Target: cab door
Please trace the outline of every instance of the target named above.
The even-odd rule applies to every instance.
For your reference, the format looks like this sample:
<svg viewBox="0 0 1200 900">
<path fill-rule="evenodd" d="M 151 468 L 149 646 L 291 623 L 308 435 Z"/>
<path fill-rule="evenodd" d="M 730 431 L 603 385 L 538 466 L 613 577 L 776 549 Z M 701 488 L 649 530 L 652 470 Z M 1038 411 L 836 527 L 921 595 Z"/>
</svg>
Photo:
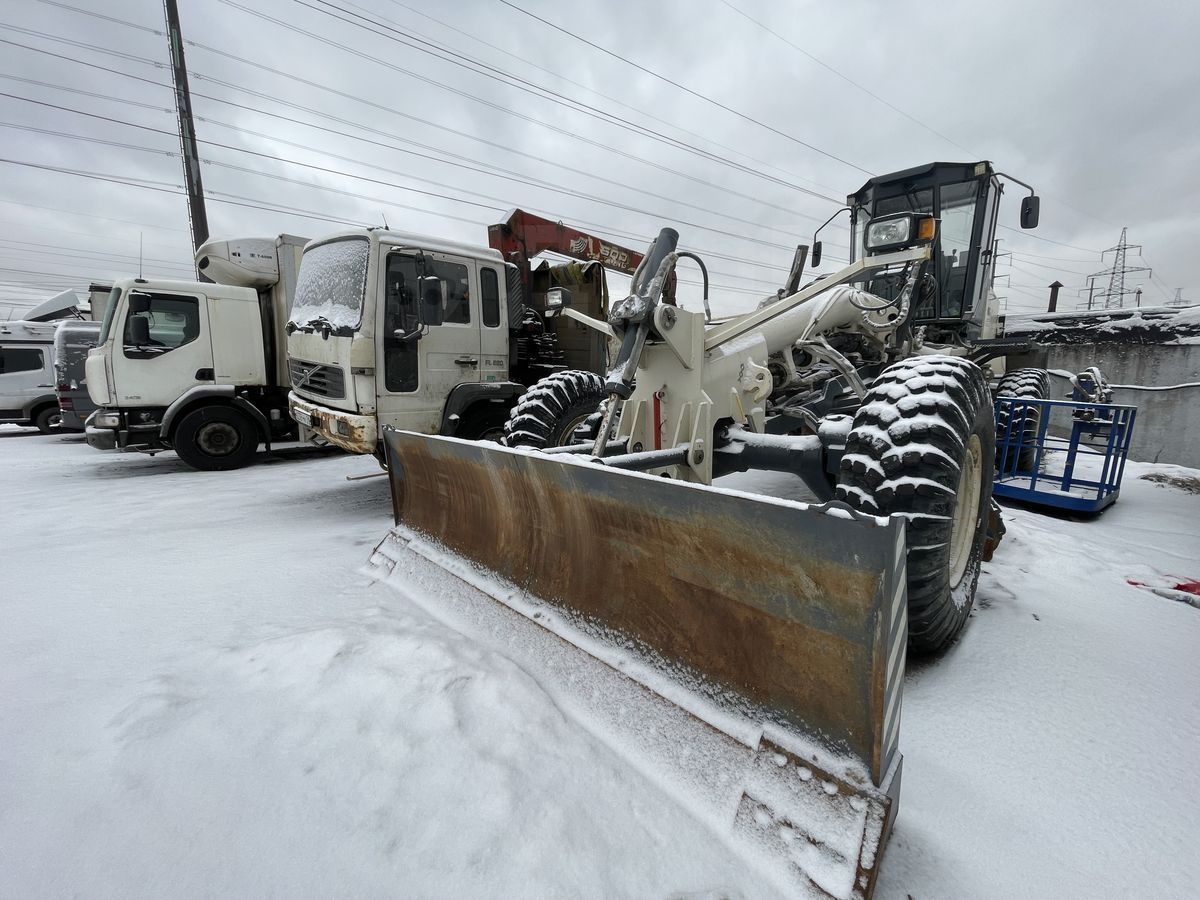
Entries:
<svg viewBox="0 0 1200 900">
<path fill-rule="evenodd" d="M 207 299 L 198 294 L 157 291 L 135 292 L 128 295 L 121 311 L 122 320 L 114 324 L 115 334 L 111 360 L 115 396 L 110 399 L 115 407 L 165 407 L 195 385 L 214 383 L 213 358 Z M 138 318 L 146 320 L 144 327 L 134 324 Z"/>
<path fill-rule="evenodd" d="M 474 260 L 449 254 L 397 249 L 387 252 L 381 269 L 383 278 L 376 377 L 379 424 L 431 434 L 439 429 L 447 396 L 458 384 L 480 382 L 481 361 L 480 314 L 478 267 Z"/>
</svg>

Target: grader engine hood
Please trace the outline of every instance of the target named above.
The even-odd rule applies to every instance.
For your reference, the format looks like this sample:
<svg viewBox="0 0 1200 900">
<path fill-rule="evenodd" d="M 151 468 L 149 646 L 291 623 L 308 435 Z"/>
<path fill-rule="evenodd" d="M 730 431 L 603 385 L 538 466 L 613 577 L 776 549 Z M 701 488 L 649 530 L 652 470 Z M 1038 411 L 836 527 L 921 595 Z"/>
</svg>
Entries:
<svg viewBox="0 0 1200 900">
<path fill-rule="evenodd" d="M 703 734 L 714 734 L 746 755 L 726 824 L 757 847 L 777 844 L 780 822 L 803 838 L 805 850 L 774 847 L 790 877 L 833 896 L 869 896 L 899 788 L 898 730 L 906 635 L 904 523 L 855 513 L 840 505 L 808 506 L 614 470 L 601 465 L 472 442 L 386 430 L 385 439 L 396 521 L 409 538 L 425 536 L 490 574 L 486 593 L 687 711 Z"/>
</svg>

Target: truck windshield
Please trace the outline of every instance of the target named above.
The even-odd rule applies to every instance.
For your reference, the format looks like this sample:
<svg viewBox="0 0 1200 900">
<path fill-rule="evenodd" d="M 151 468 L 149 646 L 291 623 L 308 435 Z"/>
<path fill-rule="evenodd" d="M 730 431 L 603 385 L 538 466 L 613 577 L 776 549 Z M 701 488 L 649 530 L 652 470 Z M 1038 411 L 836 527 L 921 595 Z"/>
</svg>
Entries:
<svg viewBox="0 0 1200 900">
<path fill-rule="evenodd" d="M 362 316 L 369 251 L 369 244 L 367 238 L 346 238 L 319 245 L 305 251 L 302 258 L 290 320 L 299 328 L 327 325 L 333 331 L 352 332 L 359 327 Z"/>
<path fill-rule="evenodd" d="M 110 333 L 113 320 L 115 313 L 121 294 L 121 287 L 113 287 L 110 292 L 102 323 L 101 332 L 97 342 L 102 345 L 106 342 Z"/>
</svg>

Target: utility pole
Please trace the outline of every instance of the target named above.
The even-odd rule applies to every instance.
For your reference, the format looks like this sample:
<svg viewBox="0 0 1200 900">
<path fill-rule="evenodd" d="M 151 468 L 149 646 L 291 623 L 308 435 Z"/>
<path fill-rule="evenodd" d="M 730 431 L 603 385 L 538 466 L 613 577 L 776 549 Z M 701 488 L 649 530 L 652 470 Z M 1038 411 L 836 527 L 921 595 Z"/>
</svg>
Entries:
<svg viewBox="0 0 1200 900">
<path fill-rule="evenodd" d="M 1107 269 L 1088 277 L 1092 279 L 1108 276 L 1109 280 L 1108 288 L 1095 295 L 1095 302 L 1104 309 L 1123 307 L 1123 296 L 1134 292 L 1125 288 L 1127 274 L 1137 272 L 1147 272 L 1152 274 L 1152 270 L 1146 266 L 1134 267 L 1128 266 L 1126 260 L 1128 251 L 1132 249 L 1138 251 L 1142 249 L 1141 245 L 1127 245 L 1127 228 L 1123 228 L 1117 246 L 1104 251 L 1102 255 L 1110 252 L 1114 253 L 1113 264 Z M 1092 308 L 1093 299 L 1090 295 L 1088 309 Z"/>
<path fill-rule="evenodd" d="M 195 133 L 177 0 L 164 0 L 164 6 L 173 82 L 174 86 L 189 216 L 194 252 L 208 239 L 209 233 L 197 142 Z M 211 280 L 198 271 L 198 277 L 203 281 Z"/>
</svg>

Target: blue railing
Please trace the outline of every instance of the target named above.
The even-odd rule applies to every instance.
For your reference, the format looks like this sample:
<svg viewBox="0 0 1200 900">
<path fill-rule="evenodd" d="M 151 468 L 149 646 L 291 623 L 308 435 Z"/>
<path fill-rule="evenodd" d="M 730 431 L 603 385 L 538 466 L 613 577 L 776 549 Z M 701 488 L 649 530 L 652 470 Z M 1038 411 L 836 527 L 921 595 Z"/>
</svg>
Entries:
<svg viewBox="0 0 1200 900">
<path fill-rule="evenodd" d="M 1098 512 L 1117 500 L 1136 415 L 1136 407 L 1110 404 L 1000 397 L 995 402 L 997 430 L 994 496 L 1082 512 Z"/>
</svg>

